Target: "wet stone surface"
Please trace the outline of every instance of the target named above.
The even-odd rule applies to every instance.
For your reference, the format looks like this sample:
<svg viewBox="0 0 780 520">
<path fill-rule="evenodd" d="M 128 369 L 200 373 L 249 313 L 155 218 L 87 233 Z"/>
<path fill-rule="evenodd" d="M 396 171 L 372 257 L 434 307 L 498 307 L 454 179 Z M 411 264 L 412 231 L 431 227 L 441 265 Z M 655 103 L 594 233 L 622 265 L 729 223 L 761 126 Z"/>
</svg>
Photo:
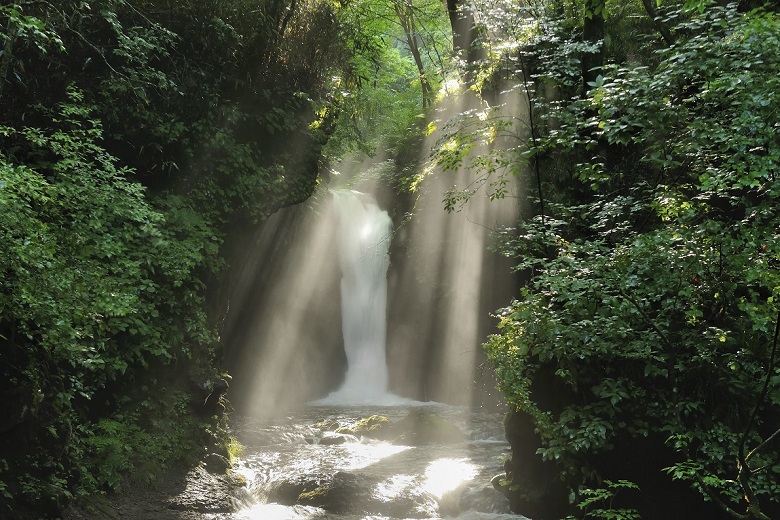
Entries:
<svg viewBox="0 0 780 520">
<path fill-rule="evenodd" d="M 87 499 L 77 507 L 70 507 L 63 515 L 63 520 L 116 520 L 202 520 L 227 515 L 236 509 L 237 500 L 244 492 L 245 481 L 239 475 L 209 473 L 203 463 L 197 467 L 187 471 L 182 470 L 169 472 L 161 484 L 153 489 L 133 489 L 109 497 L 97 496 Z"/>
<path fill-rule="evenodd" d="M 195 469 L 172 472 L 158 489 L 128 492 L 112 498 L 96 497 L 82 509 L 69 511 L 62 520 L 106 519 L 141 520 L 385 520 L 424 518 L 454 520 L 523 520 L 521 516 L 511 514 L 505 497 L 492 486 L 491 479 L 500 472 L 509 453 L 508 443 L 504 439 L 500 413 L 441 407 L 407 408 L 326 408 L 310 407 L 293 411 L 286 416 L 267 419 L 231 417 L 232 430 L 247 449 L 241 459 L 228 473 L 214 470 L 222 461 L 203 462 Z M 386 417 L 387 439 L 371 438 L 378 432 L 350 432 L 357 422 L 375 415 Z"/>
</svg>

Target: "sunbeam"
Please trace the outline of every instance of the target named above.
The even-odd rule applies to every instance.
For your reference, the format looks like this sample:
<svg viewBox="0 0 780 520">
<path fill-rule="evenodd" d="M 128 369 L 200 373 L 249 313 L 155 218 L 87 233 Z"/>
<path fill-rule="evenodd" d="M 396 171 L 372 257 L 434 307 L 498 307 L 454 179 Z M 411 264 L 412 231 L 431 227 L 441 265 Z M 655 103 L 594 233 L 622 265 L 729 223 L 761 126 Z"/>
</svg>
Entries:
<svg viewBox="0 0 780 520">
<path fill-rule="evenodd" d="M 490 143 L 474 147 L 457 172 L 442 172 L 435 169 L 421 181 L 412 219 L 397 236 L 406 254 L 395 267 L 398 273 L 392 295 L 388 345 L 394 391 L 414 393 L 420 399 L 439 400 L 455 404 L 475 405 L 485 400 L 494 387 L 492 380 L 481 381 L 480 367 L 485 360 L 481 345 L 495 326 L 490 314 L 510 300 L 516 288 L 510 261 L 490 251 L 491 233 L 504 226 L 514 226 L 522 209 L 523 182 L 517 176 L 507 173 L 504 197 L 491 197 L 490 180 L 479 180 L 485 173 L 469 167 L 471 160 L 487 154 L 493 149 L 517 147 L 523 132 L 522 123 L 525 119 L 523 98 L 515 92 L 505 92 L 500 97 L 506 118 L 515 121 Z M 445 121 L 472 107 L 473 99 L 468 94 L 442 99 L 441 119 Z M 481 181 L 484 186 L 451 212 L 445 211 L 444 197 L 458 187 L 470 186 Z M 441 136 L 435 132 L 421 149 L 425 154 Z"/>
</svg>

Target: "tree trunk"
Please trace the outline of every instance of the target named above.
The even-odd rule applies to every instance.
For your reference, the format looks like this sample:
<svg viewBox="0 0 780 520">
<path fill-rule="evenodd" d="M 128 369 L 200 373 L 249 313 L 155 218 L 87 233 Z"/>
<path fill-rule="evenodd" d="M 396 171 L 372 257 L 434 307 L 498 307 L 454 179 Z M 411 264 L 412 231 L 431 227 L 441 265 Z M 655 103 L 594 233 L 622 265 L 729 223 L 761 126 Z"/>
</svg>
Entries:
<svg viewBox="0 0 780 520">
<path fill-rule="evenodd" d="M 670 46 L 674 44 L 674 39 L 668 26 L 658 17 L 655 5 L 655 0 L 642 0 L 642 2 L 648 15 L 653 21 L 657 29 L 666 43 Z"/>
<path fill-rule="evenodd" d="M 472 35 L 474 24 L 474 18 L 473 11 L 462 4 L 462 0 L 446 0 L 447 9 L 451 27 L 453 42 L 453 48 L 456 55 L 461 55 L 465 59 L 472 42 Z"/>
<path fill-rule="evenodd" d="M 473 65 L 485 59 L 487 54 L 484 46 L 479 40 L 480 30 L 477 25 L 473 9 L 465 2 L 469 0 L 446 0 L 446 4 L 451 27 L 453 43 L 453 54 L 462 61 L 465 66 L 463 81 L 467 85 L 473 83 Z"/>
<path fill-rule="evenodd" d="M 585 0 L 585 16 L 583 26 L 583 40 L 587 43 L 594 45 L 594 50 L 582 53 L 582 76 L 583 82 L 582 89 L 583 97 L 590 87 L 589 83 L 594 83 L 599 74 L 604 60 L 604 52 L 603 43 L 605 31 L 605 20 L 604 16 L 605 4 L 605 0 Z"/>
<path fill-rule="evenodd" d="M 415 33 L 414 15 L 411 10 L 411 6 L 403 5 L 398 1 L 394 3 L 394 7 L 399 20 L 404 31 L 408 46 L 418 69 L 421 86 L 422 102 L 422 107 L 426 108 L 432 105 L 433 97 L 433 93 L 425 71 Z"/>
</svg>

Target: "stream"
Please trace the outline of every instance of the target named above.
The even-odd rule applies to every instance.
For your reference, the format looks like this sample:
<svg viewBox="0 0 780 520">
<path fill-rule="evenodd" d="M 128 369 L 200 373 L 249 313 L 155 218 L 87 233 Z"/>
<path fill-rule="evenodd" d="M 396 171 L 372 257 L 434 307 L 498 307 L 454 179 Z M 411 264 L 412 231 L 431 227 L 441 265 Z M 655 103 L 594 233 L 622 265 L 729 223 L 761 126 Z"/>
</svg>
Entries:
<svg viewBox="0 0 780 520">
<path fill-rule="evenodd" d="M 387 520 L 421 518 L 434 519 L 491 520 L 524 518 L 509 513 L 508 500 L 492 486 L 491 479 L 501 473 L 511 450 L 503 435 L 503 413 L 497 409 L 487 410 L 411 401 L 389 394 L 386 348 L 387 275 L 393 222 L 370 195 L 349 190 L 333 190 L 331 198 L 339 216 L 338 251 L 342 275 L 340 288 L 343 339 L 348 368 L 342 386 L 320 401 L 304 405 L 272 418 L 231 416 L 231 430 L 246 450 L 232 470 L 245 479 L 246 485 L 233 512 L 205 518 L 231 520 Z M 377 415 L 387 418 L 373 430 L 354 426 L 357 422 Z M 255 376 L 259 381 L 273 378 L 282 389 L 289 374 L 281 372 Z M 266 343 L 287 346 L 298 344 L 292 334 Z M 258 392 L 270 404 L 275 404 L 267 393 Z M 297 323 L 290 330 L 305 328 L 305 323 Z M 288 349 L 278 359 L 297 353 Z M 281 317 L 299 315 L 277 311 Z"/>
<path fill-rule="evenodd" d="M 301 407 L 281 417 L 265 420 L 246 417 L 232 417 L 233 432 L 246 449 L 234 470 L 247 480 L 246 490 L 235 513 L 206 517 L 235 520 L 383 520 L 417 518 L 473 520 L 523 519 L 508 512 L 508 501 L 492 487 L 491 478 L 502 472 L 503 461 L 509 456 L 509 447 L 503 436 L 501 412 L 467 409 L 439 404 L 418 403 L 414 405 L 379 407 L 338 407 L 326 405 Z M 330 444 L 337 426 L 347 426 L 372 415 L 383 415 L 395 423 L 420 407 L 458 427 L 464 436 L 462 441 L 445 444 L 435 443 L 413 446 L 348 435 L 339 439 L 340 444 Z M 317 482 L 325 484 L 331 491 L 326 499 L 310 492 L 304 505 L 293 497 L 308 483 L 307 491 Z"/>
</svg>

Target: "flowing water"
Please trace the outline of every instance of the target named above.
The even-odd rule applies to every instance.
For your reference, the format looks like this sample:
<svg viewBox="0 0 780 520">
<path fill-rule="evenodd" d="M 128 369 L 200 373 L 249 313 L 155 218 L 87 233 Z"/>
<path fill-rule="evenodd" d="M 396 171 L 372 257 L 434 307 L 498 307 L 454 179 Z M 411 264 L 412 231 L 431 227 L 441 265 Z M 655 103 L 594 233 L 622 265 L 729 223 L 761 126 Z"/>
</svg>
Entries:
<svg viewBox="0 0 780 520">
<path fill-rule="evenodd" d="M 490 483 L 492 477 L 502 472 L 503 461 L 509 456 L 509 448 L 503 437 L 501 412 L 471 410 L 443 405 L 418 403 L 417 405 L 386 407 L 349 407 L 305 406 L 276 419 L 234 418 L 232 427 L 247 450 L 235 470 L 247 479 L 247 491 L 237 512 L 223 518 L 238 520 L 375 520 L 421 518 L 476 520 L 518 519 L 523 517 L 510 514 L 507 501 Z M 384 415 L 392 421 L 401 420 L 412 409 L 419 407 L 458 426 L 463 434 L 463 440 L 455 443 L 414 446 L 346 435 L 342 444 L 328 444 L 335 427 L 349 425 L 360 419 L 377 414 Z M 333 488 L 331 497 L 316 505 L 295 505 L 295 497 L 286 496 L 283 490 L 323 481 Z"/>
<path fill-rule="evenodd" d="M 342 387 L 327 398 L 327 402 L 348 404 L 381 402 L 388 394 L 388 372 L 385 349 L 386 333 L 387 278 L 392 222 L 389 216 L 367 195 L 353 191 L 333 191 L 333 198 L 340 224 L 339 243 L 339 257 L 342 274 L 340 289 L 341 293 L 342 326 L 345 352 L 348 364 L 347 372 Z"/>
<path fill-rule="evenodd" d="M 491 479 L 503 471 L 503 464 L 510 452 L 503 435 L 502 413 L 406 400 L 389 393 L 385 347 L 386 333 L 387 278 L 392 221 L 370 196 L 352 191 L 335 191 L 332 196 L 339 218 L 339 256 L 342 273 L 341 290 L 343 339 L 348 368 L 342 388 L 319 401 L 274 418 L 232 417 L 231 428 L 246 450 L 235 470 L 247 480 L 246 490 L 235 513 L 211 517 L 232 520 L 374 520 L 420 518 L 453 518 L 461 520 L 494 520 L 521 517 L 509 514 L 507 500 L 491 485 Z M 362 436 L 336 432 L 370 416 L 381 415 L 393 422 L 423 415 L 445 425 L 450 435 L 423 441 L 411 434 L 379 441 L 374 435 Z M 424 424 L 425 435 L 434 427 Z"/>
</svg>

